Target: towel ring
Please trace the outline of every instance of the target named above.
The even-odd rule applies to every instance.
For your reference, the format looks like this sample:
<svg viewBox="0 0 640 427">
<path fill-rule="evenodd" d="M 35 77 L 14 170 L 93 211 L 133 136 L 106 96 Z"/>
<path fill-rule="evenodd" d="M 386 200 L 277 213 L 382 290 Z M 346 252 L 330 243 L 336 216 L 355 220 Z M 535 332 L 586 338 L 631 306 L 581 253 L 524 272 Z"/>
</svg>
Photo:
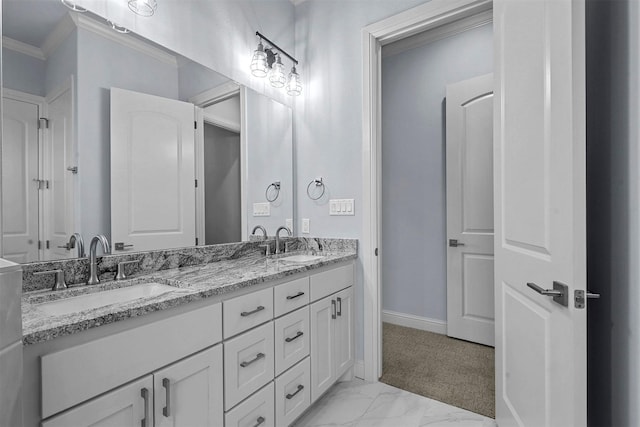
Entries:
<svg viewBox="0 0 640 427">
<path fill-rule="evenodd" d="M 324 196 L 325 192 L 325 185 L 323 182 L 323 178 L 321 177 L 313 180 L 308 184 L 307 189 L 307 193 L 308 197 L 312 200 L 318 200 Z M 318 197 L 314 198 L 310 193 L 310 189 L 313 183 L 317 187 L 322 187 L 322 191 L 320 195 Z"/>
<path fill-rule="evenodd" d="M 268 186 L 265 192 L 265 197 L 268 202 L 274 202 L 279 197 L 279 193 L 281 188 L 281 182 L 279 181 L 275 181 Z M 275 197 L 271 198 L 269 196 L 269 192 L 272 187 L 273 187 L 273 192 L 275 193 Z"/>
</svg>

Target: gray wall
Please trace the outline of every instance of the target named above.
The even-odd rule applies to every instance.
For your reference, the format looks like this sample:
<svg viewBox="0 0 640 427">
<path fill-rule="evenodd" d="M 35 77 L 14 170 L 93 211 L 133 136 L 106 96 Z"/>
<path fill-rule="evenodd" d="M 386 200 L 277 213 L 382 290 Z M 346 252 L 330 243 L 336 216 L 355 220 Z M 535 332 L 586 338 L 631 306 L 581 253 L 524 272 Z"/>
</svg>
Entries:
<svg viewBox="0 0 640 427">
<path fill-rule="evenodd" d="M 5 48 L 2 48 L 3 87 L 40 96 L 45 96 L 44 80 L 45 70 L 45 61 Z"/>
<path fill-rule="evenodd" d="M 384 249 L 381 260 L 383 309 L 438 320 L 446 321 L 446 204 L 445 155 L 446 151 L 444 102 L 446 94 L 446 85 L 489 73 L 493 71 L 493 25 L 485 25 L 460 34 L 390 56 L 383 56 L 382 65 L 382 229 L 381 244 Z"/>
<path fill-rule="evenodd" d="M 240 167 L 241 163 L 240 148 L 240 135 L 236 133 L 205 123 L 204 129 L 205 221 L 205 244 L 213 244 L 235 242 L 241 241 L 241 220 L 242 216 L 241 207 Z"/>
<path fill-rule="evenodd" d="M 635 0 L 587 0 L 587 199 L 588 289 L 601 294 L 601 299 L 588 301 L 588 420 L 590 426 L 640 426 L 640 295 L 639 166 L 640 109 L 638 103 L 640 92 L 638 81 L 640 73 L 640 6 Z"/>
<path fill-rule="evenodd" d="M 310 218 L 310 236 L 362 238 L 362 185 L 362 45 L 361 32 L 363 27 L 423 3 L 423 0 L 330 0 L 318 1 L 312 0 L 301 3 L 295 7 L 296 28 L 296 58 L 301 61 L 299 69 L 303 84 L 302 94 L 295 101 L 295 142 L 296 210 L 297 229 L 301 228 L 301 218 Z M 356 263 L 355 303 L 356 359 L 363 359 L 364 334 L 363 330 L 363 306 L 364 296 L 361 258 Z M 355 216 L 329 216 L 328 198 L 355 198 Z M 323 176 L 327 185 L 325 198 L 317 202 L 311 201 L 306 194 L 306 186 L 315 176 Z"/>
</svg>

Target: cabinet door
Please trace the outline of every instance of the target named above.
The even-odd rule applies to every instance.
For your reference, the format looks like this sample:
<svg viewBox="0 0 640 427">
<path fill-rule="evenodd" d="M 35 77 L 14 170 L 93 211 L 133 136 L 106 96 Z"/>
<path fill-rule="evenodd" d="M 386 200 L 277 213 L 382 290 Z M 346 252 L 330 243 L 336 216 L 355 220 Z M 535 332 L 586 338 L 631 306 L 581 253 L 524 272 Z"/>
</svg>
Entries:
<svg viewBox="0 0 640 427">
<path fill-rule="evenodd" d="M 353 365 L 354 359 L 353 313 L 353 288 L 350 287 L 338 293 L 334 296 L 337 307 L 337 313 L 335 323 L 335 357 L 336 379 L 338 379 Z"/>
<path fill-rule="evenodd" d="M 153 427 L 152 397 L 153 383 L 152 375 L 148 376 L 89 401 L 42 423 L 43 427 L 91 426 L 96 427 Z"/>
<path fill-rule="evenodd" d="M 155 427 L 184 426 L 204 426 L 216 427 L 223 424 L 223 410 L 222 405 L 223 391 L 222 368 L 222 344 L 203 351 L 154 373 L 154 391 Z"/>
<path fill-rule="evenodd" d="M 310 306 L 311 325 L 310 329 L 311 339 L 311 395 L 312 403 L 320 397 L 335 382 L 336 378 L 334 347 L 334 327 L 336 312 L 336 302 L 334 298 L 330 297 L 326 297 Z"/>
</svg>

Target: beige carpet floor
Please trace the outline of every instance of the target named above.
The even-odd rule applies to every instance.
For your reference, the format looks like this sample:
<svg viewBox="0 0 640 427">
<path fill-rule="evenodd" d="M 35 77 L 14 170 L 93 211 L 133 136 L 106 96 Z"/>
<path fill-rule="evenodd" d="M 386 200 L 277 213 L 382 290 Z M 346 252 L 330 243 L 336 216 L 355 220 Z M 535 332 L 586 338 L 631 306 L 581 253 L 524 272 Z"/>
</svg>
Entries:
<svg viewBox="0 0 640 427">
<path fill-rule="evenodd" d="M 383 323 L 383 375 L 380 380 L 386 384 L 474 412 L 495 419 L 494 348 L 448 337 L 447 336 L 405 327 Z"/>
</svg>

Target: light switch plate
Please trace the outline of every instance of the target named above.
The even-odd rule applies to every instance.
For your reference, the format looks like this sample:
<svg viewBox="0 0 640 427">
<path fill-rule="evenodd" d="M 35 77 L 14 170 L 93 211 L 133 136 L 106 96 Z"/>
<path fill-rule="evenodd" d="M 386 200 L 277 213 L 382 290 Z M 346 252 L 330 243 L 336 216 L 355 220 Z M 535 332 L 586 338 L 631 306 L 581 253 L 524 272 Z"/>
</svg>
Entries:
<svg viewBox="0 0 640 427">
<path fill-rule="evenodd" d="M 310 219 L 306 218 L 307 219 L 302 219 L 302 233 L 307 234 L 311 233 L 310 232 Z"/>
<path fill-rule="evenodd" d="M 329 202 L 330 212 L 329 212 L 331 216 L 351 216 L 355 215 L 355 210 L 354 199 L 331 199 Z"/>
<path fill-rule="evenodd" d="M 270 203 L 254 203 L 253 206 L 253 216 L 256 217 L 265 217 L 270 216 Z"/>
</svg>

